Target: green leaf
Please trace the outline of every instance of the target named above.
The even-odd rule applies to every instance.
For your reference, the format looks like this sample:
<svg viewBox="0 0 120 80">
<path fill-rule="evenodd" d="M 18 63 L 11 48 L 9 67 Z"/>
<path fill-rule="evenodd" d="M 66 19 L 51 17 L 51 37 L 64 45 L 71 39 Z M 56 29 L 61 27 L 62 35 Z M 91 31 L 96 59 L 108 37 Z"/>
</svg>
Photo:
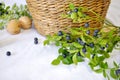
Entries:
<svg viewBox="0 0 120 80">
<path fill-rule="evenodd" d="M 78 43 L 74 42 L 73 45 L 74 46 L 77 48 L 82 48 L 82 46 Z"/>
<path fill-rule="evenodd" d="M 69 65 L 70 63 L 68 59 L 66 58 L 65 57 L 62 61 L 63 64 L 65 64 Z"/>
<path fill-rule="evenodd" d="M 90 53 L 89 53 L 85 54 L 85 55 L 89 60 L 91 55 Z"/>
<path fill-rule="evenodd" d="M 110 54 L 106 52 L 104 52 L 104 56 L 107 58 L 111 57 L 110 56 Z"/>
<path fill-rule="evenodd" d="M 113 62 L 115 67 L 118 68 L 119 68 L 118 64 L 114 61 Z"/>
<path fill-rule="evenodd" d="M 94 62 L 91 60 L 88 65 L 90 66 L 93 71 L 94 71 L 94 67 L 96 67 L 96 63 L 95 65 Z"/>
<path fill-rule="evenodd" d="M 89 64 L 95 67 L 98 65 L 98 62 L 92 59 L 93 60 L 90 60 Z"/>
<path fill-rule="evenodd" d="M 62 60 L 63 58 L 62 54 L 61 56 L 60 54 L 57 58 L 57 59 Z"/>
<path fill-rule="evenodd" d="M 101 68 L 106 69 L 108 68 L 108 66 L 107 62 L 103 63 L 105 62 L 101 62 L 100 65 Z"/>
<path fill-rule="evenodd" d="M 81 37 L 82 41 L 86 42 L 84 36 L 85 35 L 81 35 Z"/>
<path fill-rule="evenodd" d="M 60 41 L 56 41 L 55 45 L 58 46 L 60 46 Z"/>
<path fill-rule="evenodd" d="M 54 65 L 59 65 L 60 64 L 60 60 L 58 59 L 54 59 L 51 64 Z"/>
<path fill-rule="evenodd" d="M 9 10 L 10 8 L 10 6 L 8 6 L 7 5 L 6 10 Z"/>
<path fill-rule="evenodd" d="M 81 33 L 76 30 L 72 29 L 70 29 L 71 33 L 73 36 L 80 35 Z"/>
<path fill-rule="evenodd" d="M 115 70 L 113 69 L 111 69 L 110 72 L 111 77 L 115 79 L 117 79 L 117 75 L 115 74 Z"/>
<path fill-rule="evenodd" d="M 63 14 L 61 14 L 61 17 L 64 18 L 69 18 L 69 15 Z"/>
<path fill-rule="evenodd" d="M 94 70 L 96 73 L 102 73 L 103 71 L 103 69 L 98 69 Z"/>
<path fill-rule="evenodd" d="M 101 56 L 97 59 L 102 62 L 103 60 L 104 62 L 105 57 L 103 56 Z"/>
<path fill-rule="evenodd" d="M 77 61 L 79 62 L 83 62 L 84 61 L 83 57 L 79 56 L 77 56 Z"/>
<path fill-rule="evenodd" d="M 71 15 L 71 19 L 75 19 L 76 21 L 77 17 L 77 13 L 73 12 Z"/>
<path fill-rule="evenodd" d="M 48 45 L 50 43 L 49 40 L 45 40 L 43 43 L 45 44 L 43 45 Z"/>
<path fill-rule="evenodd" d="M 78 12 L 78 16 L 81 17 L 83 17 L 83 13 L 82 12 Z"/>
<path fill-rule="evenodd" d="M 83 57 L 85 57 L 85 55 L 82 51 L 82 50 L 81 48 L 80 52 Z"/>
<path fill-rule="evenodd" d="M 70 9 L 72 10 L 76 9 L 75 8 L 74 4 L 70 3 L 69 6 Z"/>
<path fill-rule="evenodd" d="M 110 76 L 108 75 L 107 74 L 107 79 L 110 80 Z"/>
<path fill-rule="evenodd" d="M 76 53 L 80 50 L 68 50 L 68 52 L 72 53 Z"/>
<path fill-rule="evenodd" d="M 61 53 L 65 52 L 64 51 L 64 48 L 62 47 L 60 48 L 59 48 L 58 52 Z"/>
<path fill-rule="evenodd" d="M 67 47 L 71 44 L 66 43 L 68 42 L 62 41 L 62 47 Z"/>
<path fill-rule="evenodd" d="M 77 54 L 74 54 L 72 58 L 74 64 L 77 65 L 78 61 L 77 60 Z"/>
<path fill-rule="evenodd" d="M 102 46 L 106 46 L 106 44 L 108 41 L 109 40 L 103 39 L 99 42 Z"/>
<path fill-rule="evenodd" d="M 69 64 L 72 64 L 73 62 L 72 57 L 74 56 L 70 55 L 68 56 L 67 57 L 67 58 L 69 62 Z"/>
<path fill-rule="evenodd" d="M 86 48 L 90 55 L 92 55 L 89 53 L 93 53 L 93 49 L 90 47 L 86 47 Z"/>
<path fill-rule="evenodd" d="M 82 21 L 82 19 L 80 18 L 78 18 L 78 22 L 81 23 Z"/>
<path fill-rule="evenodd" d="M 107 75 L 107 74 L 105 70 L 103 70 L 103 75 L 106 79 Z"/>
<path fill-rule="evenodd" d="M 104 67 L 106 69 L 108 69 L 108 63 L 106 61 Z"/>
<path fill-rule="evenodd" d="M 62 38 L 62 36 L 55 36 L 55 38 L 53 38 L 57 41 L 60 41 Z"/>
<path fill-rule="evenodd" d="M 81 7 L 81 11 L 83 12 L 87 12 L 88 10 L 88 8 L 86 7 Z"/>
</svg>

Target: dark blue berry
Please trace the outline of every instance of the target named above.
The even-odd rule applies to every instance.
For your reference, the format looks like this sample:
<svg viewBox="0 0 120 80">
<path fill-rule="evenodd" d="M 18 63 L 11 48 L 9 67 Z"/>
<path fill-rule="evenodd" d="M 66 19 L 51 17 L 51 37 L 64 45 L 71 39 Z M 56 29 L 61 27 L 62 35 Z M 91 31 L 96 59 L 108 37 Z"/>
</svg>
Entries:
<svg viewBox="0 0 120 80">
<path fill-rule="evenodd" d="M 58 33 L 58 36 L 62 36 L 63 34 L 62 30 L 61 32 L 60 30 Z"/>
<path fill-rule="evenodd" d="M 106 48 L 110 47 L 108 46 L 110 45 L 106 44 Z"/>
<path fill-rule="evenodd" d="M 78 8 L 75 8 L 74 11 L 75 12 L 77 13 L 78 12 Z"/>
<path fill-rule="evenodd" d="M 5 13 L 8 14 L 8 12 Z"/>
<path fill-rule="evenodd" d="M 78 51 L 77 56 L 81 56 L 80 51 L 79 53 Z"/>
<path fill-rule="evenodd" d="M 0 3 L 0 7 L 2 4 L 3 3 Z"/>
<path fill-rule="evenodd" d="M 38 38 L 36 36 L 34 39 L 34 44 L 38 44 Z"/>
<path fill-rule="evenodd" d="M 98 33 L 100 31 L 97 29 L 93 31 L 95 32 L 93 33 Z"/>
<path fill-rule="evenodd" d="M 86 34 L 90 35 L 90 30 L 88 30 L 87 29 Z"/>
<path fill-rule="evenodd" d="M 92 48 L 94 48 L 94 43 L 93 42 L 88 45 Z"/>
<path fill-rule="evenodd" d="M 86 43 L 82 41 L 78 43 L 81 45 L 84 46 L 86 45 Z"/>
<path fill-rule="evenodd" d="M 120 69 L 116 70 L 115 72 L 117 76 L 120 75 Z"/>
<path fill-rule="evenodd" d="M 68 34 L 66 37 L 67 42 L 68 41 L 72 39 L 71 38 Z"/>
<path fill-rule="evenodd" d="M 34 44 L 38 44 L 38 41 L 36 40 L 35 39 Z"/>
<path fill-rule="evenodd" d="M 66 58 L 68 56 L 66 54 L 62 54 L 63 58 Z"/>
<path fill-rule="evenodd" d="M 2 15 L 2 12 L 0 10 L 0 15 Z"/>
<path fill-rule="evenodd" d="M 9 51 L 7 51 L 6 54 L 7 56 L 11 56 L 11 52 Z"/>
<path fill-rule="evenodd" d="M 99 36 L 97 35 L 99 34 L 94 32 L 93 35 L 95 37 Z"/>
<path fill-rule="evenodd" d="M 104 50 L 105 48 L 106 47 L 101 47 L 101 50 Z"/>
<path fill-rule="evenodd" d="M 85 47 L 83 47 L 82 50 L 83 53 L 86 53 L 87 51 Z"/>
<path fill-rule="evenodd" d="M 95 55 L 94 53 L 92 56 L 92 59 L 94 59 Z"/>
<path fill-rule="evenodd" d="M 34 40 L 38 40 L 37 36 L 36 38 L 35 36 Z"/>
<path fill-rule="evenodd" d="M 82 39 L 81 38 L 77 38 L 77 41 L 78 43 L 82 41 Z"/>
<path fill-rule="evenodd" d="M 86 28 L 90 27 L 89 26 L 89 23 L 87 21 L 84 26 Z"/>
<path fill-rule="evenodd" d="M 81 38 L 77 38 L 77 42 L 83 46 L 87 45 L 85 44 L 87 43 L 83 42 Z"/>
</svg>

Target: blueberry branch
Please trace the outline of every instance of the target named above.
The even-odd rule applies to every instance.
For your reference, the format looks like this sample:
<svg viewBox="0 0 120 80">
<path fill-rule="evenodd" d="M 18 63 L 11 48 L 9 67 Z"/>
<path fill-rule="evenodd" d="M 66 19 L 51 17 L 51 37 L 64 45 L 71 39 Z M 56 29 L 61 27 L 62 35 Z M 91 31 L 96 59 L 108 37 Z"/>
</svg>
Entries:
<svg viewBox="0 0 120 80">
<path fill-rule="evenodd" d="M 116 27 L 113 29 L 110 28 L 115 26 L 113 25 L 108 20 L 107 23 L 105 21 L 105 26 L 104 24 L 103 28 L 106 28 L 111 30 L 107 32 L 101 31 L 103 30 L 99 30 L 96 28 L 90 28 L 88 22 L 86 22 L 84 27 L 75 28 L 71 28 L 70 31 L 70 33 L 66 33 L 62 31 L 59 31 L 58 34 L 53 35 L 55 36 L 49 36 L 44 42 L 44 44 L 49 44 L 52 42 L 53 42 L 59 46 L 60 46 L 59 51 L 58 49 L 59 55 L 56 60 L 55 58 L 52 63 L 54 65 L 58 65 L 61 61 L 64 65 L 65 64 L 69 65 L 73 63 L 75 64 L 78 64 L 78 62 L 83 62 L 85 58 L 89 60 L 89 64 L 88 64 L 92 70 L 98 73 L 102 73 L 104 77 L 110 80 L 110 77 L 114 78 L 115 80 L 120 79 L 120 71 L 119 73 L 120 66 L 115 62 L 114 61 L 114 66 L 115 67 L 111 68 L 109 66 L 105 60 L 105 59 L 110 57 L 110 54 L 108 53 L 112 52 L 115 47 L 120 41 L 120 35 L 118 35 L 118 34 L 120 30 L 118 27 Z M 71 4 L 70 7 L 70 11 L 71 13 L 66 15 L 68 19 L 69 18 L 70 18 L 74 21 L 72 22 L 77 22 L 79 23 L 83 21 L 79 21 L 79 19 L 84 20 L 92 19 L 100 21 L 102 24 L 104 20 L 104 19 L 99 16 L 98 14 L 91 10 L 88 10 L 86 7 L 84 10 L 84 7 L 76 8 L 75 7 L 75 6 Z M 87 15 L 83 15 L 85 10 L 91 12 L 97 16 L 97 18 L 95 19 Z M 107 71 L 111 72 L 109 73 L 111 74 L 107 74 Z M 92 30 L 93 32 L 90 31 Z M 77 14 L 78 13 L 80 14 Z"/>
</svg>

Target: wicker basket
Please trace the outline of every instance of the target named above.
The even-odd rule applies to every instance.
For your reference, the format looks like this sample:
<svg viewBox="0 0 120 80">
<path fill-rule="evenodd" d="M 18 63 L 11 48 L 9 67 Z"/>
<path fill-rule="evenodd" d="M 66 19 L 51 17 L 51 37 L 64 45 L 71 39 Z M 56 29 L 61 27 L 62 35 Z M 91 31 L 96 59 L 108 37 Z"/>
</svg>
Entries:
<svg viewBox="0 0 120 80">
<path fill-rule="evenodd" d="M 75 27 L 83 26 L 85 22 L 81 23 L 72 23 L 72 20 L 63 18 L 62 19 L 61 14 L 66 12 L 66 10 L 71 2 L 72 3 L 77 7 L 80 6 L 85 6 L 97 13 L 104 18 L 105 18 L 109 4 L 110 4 L 110 0 L 26 0 L 27 2 L 28 7 L 32 15 L 34 21 L 35 27 L 40 34 L 45 35 L 56 33 L 61 30 L 64 31 L 68 31 L 68 28 Z M 93 20 L 89 20 L 90 27 L 95 27 L 100 28 L 101 26 L 100 22 L 97 22 Z M 89 16 L 96 17 L 95 15 L 89 13 Z"/>
</svg>

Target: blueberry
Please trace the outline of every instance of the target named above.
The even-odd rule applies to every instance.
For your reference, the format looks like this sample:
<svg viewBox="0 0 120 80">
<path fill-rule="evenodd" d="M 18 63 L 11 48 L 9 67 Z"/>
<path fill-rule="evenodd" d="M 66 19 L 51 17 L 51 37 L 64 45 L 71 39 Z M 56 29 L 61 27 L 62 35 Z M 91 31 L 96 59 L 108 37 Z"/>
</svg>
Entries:
<svg viewBox="0 0 120 80">
<path fill-rule="evenodd" d="M 94 48 L 94 43 L 93 42 L 88 45 L 92 48 Z"/>
<path fill-rule="evenodd" d="M 87 29 L 86 34 L 90 35 L 90 30 L 88 30 Z"/>
<path fill-rule="evenodd" d="M 38 43 L 37 39 L 35 42 L 34 40 L 34 44 L 38 44 Z"/>
<path fill-rule="evenodd" d="M 81 45 L 84 46 L 86 45 L 86 43 L 82 41 L 78 43 Z"/>
<path fill-rule="evenodd" d="M 3 3 L 0 3 L 0 7 L 2 4 Z"/>
<path fill-rule="evenodd" d="M 105 48 L 106 47 L 101 47 L 101 50 L 104 50 Z"/>
<path fill-rule="evenodd" d="M 74 11 L 75 12 L 77 13 L 78 12 L 78 8 L 75 8 Z"/>
<path fill-rule="evenodd" d="M 83 46 L 87 45 L 85 44 L 87 43 L 83 42 L 81 38 L 77 38 L 77 42 Z"/>
<path fill-rule="evenodd" d="M 62 30 L 61 32 L 60 30 L 58 33 L 58 36 L 62 36 L 63 34 Z"/>
<path fill-rule="evenodd" d="M 89 26 L 89 23 L 87 21 L 84 26 L 86 28 L 90 27 Z"/>
<path fill-rule="evenodd" d="M 38 40 L 37 36 L 36 38 L 35 36 L 34 40 Z"/>
<path fill-rule="evenodd" d="M 8 12 L 5 13 L 8 14 Z"/>
<path fill-rule="evenodd" d="M 6 54 L 7 56 L 11 56 L 11 52 L 9 51 L 7 51 Z"/>
<path fill-rule="evenodd" d="M 106 47 L 107 49 L 109 46 L 107 42 Z"/>
<path fill-rule="evenodd" d="M 71 39 L 70 35 L 67 35 L 66 38 L 67 41 L 71 40 Z"/>
<path fill-rule="evenodd" d="M 95 37 L 99 36 L 97 35 L 99 34 L 94 32 L 93 35 Z"/>
<path fill-rule="evenodd" d="M 119 69 L 115 71 L 116 75 L 120 75 L 120 69 Z"/>
<path fill-rule="evenodd" d="M 93 31 L 95 32 L 93 33 L 98 33 L 100 31 L 97 29 Z"/>
<path fill-rule="evenodd" d="M 36 36 L 34 39 L 34 44 L 38 44 L 38 38 Z"/>
<path fill-rule="evenodd" d="M 83 53 L 86 53 L 87 51 L 85 47 L 83 47 L 82 50 Z"/>
<path fill-rule="evenodd" d="M 2 15 L 2 12 L 0 10 L 0 15 Z"/>
<path fill-rule="evenodd" d="M 92 59 L 94 59 L 95 55 L 94 53 L 92 56 Z"/>
<path fill-rule="evenodd" d="M 78 51 L 77 56 L 81 56 L 80 51 L 79 53 Z"/>
<path fill-rule="evenodd" d="M 82 39 L 81 38 L 77 38 L 77 41 L 78 43 L 82 41 Z"/>
<path fill-rule="evenodd" d="M 66 58 L 68 56 L 66 54 L 62 54 L 63 58 Z"/>
</svg>

